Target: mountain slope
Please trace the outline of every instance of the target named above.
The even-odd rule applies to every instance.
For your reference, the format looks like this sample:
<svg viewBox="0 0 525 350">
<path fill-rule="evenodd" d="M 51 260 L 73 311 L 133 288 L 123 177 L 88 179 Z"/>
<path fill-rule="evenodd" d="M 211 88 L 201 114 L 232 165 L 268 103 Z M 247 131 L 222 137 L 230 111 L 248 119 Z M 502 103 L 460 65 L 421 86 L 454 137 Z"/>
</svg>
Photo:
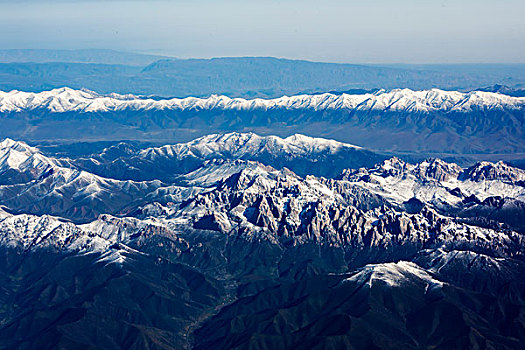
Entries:
<svg viewBox="0 0 525 350">
<path fill-rule="evenodd" d="M 36 149 L 21 142 L 15 142 L 8 139 L 0 143 L 0 173 L 2 177 L 0 189 L 0 203 L 6 205 L 11 211 L 38 214 L 49 214 L 58 215 L 76 221 L 84 221 L 96 218 L 99 214 L 108 213 L 120 213 L 132 210 L 138 205 L 154 201 L 165 203 L 173 200 L 178 201 L 186 196 L 200 190 L 196 188 L 185 188 L 165 185 L 159 180 L 145 182 L 123 181 L 101 177 L 85 171 L 76 167 L 68 159 L 60 160 L 45 156 Z"/>
<path fill-rule="evenodd" d="M 456 287 L 440 280 L 414 264 L 403 262 L 368 265 L 360 270 L 346 275 L 312 276 L 299 282 L 270 286 L 253 295 L 247 295 L 223 310 L 196 332 L 196 349 L 243 347 L 256 346 L 263 349 L 280 348 L 313 349 L 330 348 L 354 348 L 358 349 L 391 348 L 418 349 L 424 347 L 448 348 L 452 347 L 463 348 L 489 347 L 517 349 L 522 338 L 522 330 L 518 319 L 494 313 L 495 309 L 517 307 L 521 313 L 522 307 L 493 297 L 484 300 L 480 295 Z M 503 324 L 508 324 L 511 331 L 507 333 L 499 327 Z M 478 305 L 492 305 L 482 310 Z M 476 314 L 476 319 L 470 318 L 471 314 Z"/>
<path fill-rule="evenodd" d="M 366 164 L 382 161 L 384 157 L 347 144 L 297 135 L 284 139 L 272 136 L 264 137 L 253 134 L 232 133 L 223 135 L 211 135 L 187 143 L 137 150 L 126 148 L 122 143 L 90 158 L 66 159 L 47 157 L 34 148 L 23 143 L 6 140 L 1 143 L 0 153 L 2 181 L 2 203 L 15 212 L 60 215 L 76 221 L 87 221 L 95 218 L 100 214 L 123 214 L 130 213 L 149 203 L 158 202 L 165 205 L 169 202 L 176 206 L 193 202 L 192 196 L 217 194 L 221 199 L 212 199 L 211 203 L 223 203 L 229 178 L 248 176 L 246 183 L 258 183 L 259 179 L 280 193 L 282 185 L 265 179 L 267 172 L 281 171 L 287 177 L 297 174 L 303 183 L 316 183 L 318 193 L 326 192 L 338 204 L 354 206 L 366 211 L 386 205 L 396 210 L 417 213 L 428 205 L 444 215 L 459 216 L 472 223 L 491 228 L 509 227 L 522 232 L 525 215 L 525 171 L 500 163 L 480 162 L 466 169 L 434 158 L 415 164 L 409 164 L 397 158 L 388 159 L 376 166 L 365 168 Z M 341 170 L 356 164 L 362 168 Z M 324 175 L 328 178 L 317 178 L 308 174 Z M 273 222 L 273 228 L 281 227 L 279 222 Z M 271 198 L 269 202 L 276 203 L 281 199 Z M 261 175 L 250 175 L 252 170 Z"/>
<path fill-rule="evenodd" d="M 378 196 L 395 206 L 401 207 L 408 211 L 419 211 L 426 204 L 430 204 L 439 211 L 448 215 L 463 217 L 469 222 L 473 222 L 483 226 L 488 226 L 504 223 L 521 232 L 525 232 L 525 189 L 524 184 L 525 174 L 523 170 L 511 167 L 501 162 L 497 163 L 481 162 L 463 170 L 455 164 L 446 163 L 438 159 L 430 159 L 415 165 L 407 163 L 397 158 L 393 158 L 371 169 L 347 170 L 341 176 L 342 181 L 336 185 L 343 189 L 359 193 L 364 193 L 368 196 Z"/>
<path fill-rule="evenodd" d="M 33 349 L 75 348 L 128 349 L 335 348 L 482 348 L 519 349 L 525 338 L 525 235 L 518 231 L 525 213 L 519 209 L 525 195 L 525 172 L 502 163 L 481 162 L 466 168 L 434 158 L 413 165 L 394 157 L 369 168 L 347 169 L 334 179 L 296 173 L 284 166 L 274 167 L 251 159 L 263 155 L 272 162 L 282 158 L 294 165 L 303 161 L 329 163 L 330 156 L 365 151 L 352 145 L 298 135 L 286 139 L 236 133 L 203 137 L 188 143 L 138 150 L 121 143 L 89 159 L 126 164 L 135 157 L 152 162 L 146 168 L 134 168 L 140 177 L 165 163 L 195 160 L 194 168 L 178 172 L 176 186 L 158 180 L 142 181 L 120 180 L 93 174 L 81 167 L 77 159 L 50 157 L 24 143 L 6 139 L 0 143 L 0 298 L 0 348 Z M 515 205 L 511 216 L 508 212 L 509 205 Z"/>
</svg>

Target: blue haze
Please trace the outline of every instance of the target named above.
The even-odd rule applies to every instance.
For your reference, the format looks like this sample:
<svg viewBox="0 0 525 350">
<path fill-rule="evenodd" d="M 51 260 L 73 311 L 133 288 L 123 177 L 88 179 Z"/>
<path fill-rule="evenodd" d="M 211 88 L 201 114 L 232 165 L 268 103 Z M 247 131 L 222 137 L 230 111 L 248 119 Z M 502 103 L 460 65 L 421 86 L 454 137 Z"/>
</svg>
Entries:
<svg viewBox="0 0 525 350">
<path fill-rule="evenodd" d="M 269 56 L 332 62 L 365 63 L 518 63 L 523 63 L 525 55 L 525 0 L 446 0 L 440 1 L 404 0 L 396 1 L 384 0 L 266 1 L 242 0 L 148 1 L 26 1 L 0 1 L 0 49 L 44 48 L 49 49 L 74 49 L 97 48 L 122 50 L 180 57 Z"/>
</svg>

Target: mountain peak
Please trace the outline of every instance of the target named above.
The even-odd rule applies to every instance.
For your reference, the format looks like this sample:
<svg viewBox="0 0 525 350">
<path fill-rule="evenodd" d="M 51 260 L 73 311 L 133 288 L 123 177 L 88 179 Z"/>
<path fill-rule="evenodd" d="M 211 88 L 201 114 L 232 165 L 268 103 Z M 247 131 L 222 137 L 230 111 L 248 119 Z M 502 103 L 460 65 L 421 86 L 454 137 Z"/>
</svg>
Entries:
<svg viewBox="0 0 525 350">
<path fill-rule="evenodd" d="M 377 264 L 368 264 L 357 273 L 344 281 L 357 281 L 366 282 L 370 287 L 374 284 L 380 281 L 392 287 L 400 286 L 411 281 L 423 282 L 430 286 L 437 286 L 441 287 L 443 283 L 431 277 L 428 272 L 412 262 L 403 261 L 393 262 Z"/>
<path fill-rule="evenodd" d="M 36 152 L 38 152 L 39 151 L 35 148 L 28 146 L 25 142 L 17 141 L 14 140 L 9 138 L 5 138 L 4 140 L 0 141 L 0 150 L 3 150 L 8 148 L 12 149 L 25 150 L 32 150 Z"/>
<path fill-rule="evenodd" d="M 485 180 L 497 180 L 513 182 L 525 180 L 525 171 L 521 169 L 513 167 L 501 161 L 494 163 L 484 161 L 478 162 L 474 165 L 466 169 L 462 177 L 473 181 L 478 182 Z"/>
<path fill-rule="evenodd" d="M 0 170 L 13 169 L 20 169 L 24 163 L 29 161 L 33 164 L 31 166 L 37 167 L 36 163 L 40 163 L 45 167 L 53 163 L 40 153 L 38 149 L 30 146 L 23 142 L 17 141 L 7 138 L 0 142 Z"/>
<path fill-rule="evenodd" d="M 341 148 L 345 148 L 362 149 L 362 147 L 346 143 L 343 143 L 335 140 L 329 139 L 312 137 L 301 134 L 294 134 L 282 140 L 304 149 L 329 150 L 333 152 Z"/>
<path fill-rule="evenodd" d="M 435 179 L 439 181 L 446 181 L 457 178 L 461 174 L 463 170 L 460 166 L 454 163 L 448 163 L 440 159 L 436 158 L 429 158 L 422 162 L 417 164 L 415 171 L 419 173 L 422 176 Z"/>
</svg>

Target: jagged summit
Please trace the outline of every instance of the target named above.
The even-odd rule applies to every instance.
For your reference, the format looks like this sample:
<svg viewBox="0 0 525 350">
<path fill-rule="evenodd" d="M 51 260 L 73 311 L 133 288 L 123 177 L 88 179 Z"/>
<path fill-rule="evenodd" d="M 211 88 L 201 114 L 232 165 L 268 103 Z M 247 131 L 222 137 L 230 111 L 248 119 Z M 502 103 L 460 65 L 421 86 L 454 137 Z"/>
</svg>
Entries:
<svg viewBox="0 0 525 350">
<path fill-rule="evenodd" d="M 525 188 L 523 184 L 523 171 L 501 163 L 482 162 L 464 170 L 456 164 L 432 158 L 413 165 L 395 157 L 380 162 L 375 166 L 344 170 L 340 177 L 311 176 L 314 171 L 327 172 L 344 163 L 345 155 L 354 157 L 355 153 L 341 153 L 343 149 L 353 152 L 366 152 L 359 148 L 335 141 L 296 135 L 285 138 L 258 135 L 253 133 L 229 133 L 208 135 L 187 143 L 138 150 L 128 149 L 125 144 L 116 145 L 124 152 L 102 151 L 108 158 L 91 158 L 81 161 L 46 157 L 38 149 L 7 139 L 0 143 L 2 185 L 0 194 L 5 199 L 0 203 L 17 212 L 62 216 L 75 222 L 86 222 L 101 214 L 122 215 L 132 213 L 150 204 L 157 203 L 162 207 L 168 205 L 169 209 L 159 209 L 152 212 L 168 212 L 191 221 L 203 213 L 223 213 L 221 222 L 228 222 L 224 219 L 234 207 L 243 212 L 226 227 L 232 227 L 239 217 L 253 223 L 253 211 L 262 210 L 259 218 L 275 229 L 301 230 L 299 222 L 308 217 L 307 213 L 313 210 L 321 228 L 322 215 L 338 215 L 350 206 L 366 212 L 383 207 L 417 214 L 425 208 L 433 208 L 443 215 L 463 215 L 467 218 L 480 218 L 479 212 L 489 210 L 493 217 L 481 216 L 495 227 L 496 223 L 506 223 L 519 230 L 524 229 L 520 219 L 524 214 Z M 288 210 L 298 210 L 295 226 L 284 226 L 278 221 L 267 223 L 271 207 L 277 221 L 293 213 Z M 131 179 L 123 179 L 113 174 L 131 174 Z M 150 178 L 134 179 L 135 173 Z M 196 211 L 186 212 L 191 204 Z M 94 167 L 95 175 L 86 165 Z M 276 207 L 281 214 L 275 214 Z"/>
<path fill-rule="evenodd" d="M 22 171 L 30 170 L 34 175 L 38 170 L 38 174 L 49 169 L 57 165 L 56 161 L 43 155 L 37 148 L 29 146 L 25 143 L 7 138 L 0 142 L 0 172 L 4 172 L 11 169 L 13 170 Z"/>
<path fill-rule="evenodd" d="M 465 170 L 464 174 L 461 176 L 472 181 L 495 180 L 499 180 L 511 182 L 524 181 L 525 179 L 525 171 L 521 169 L 513 167 L 501 161 L 494 163 L 483 161 L 485 162 L 479 162 Z"/>
<path fill-rule="evenodd" d="M 365 176 L 373 175 L 383 178 L 396 177 L 401 178 L 405 178 L 410 175 L 422 181 L 434 180 L 447 182 L 448 181 L 470 181 L 474 182 L 489 181 L 500 181 L 512 183 L 516 183 L 525 179 L 525 171 L 521 169 L 511 166 L 501 161 L 495 163 L 486 161 L 478 162 L 470 167 L 464 169 L 454 163 L 449 163 L 437 158 L 429 158 L 421 162 L 414 164 L 409 163 L 399 158 L 394 156 L 373 167 L 366 169 L 345 169 L 342 173 L 339 178 L 353 181 Z"/>
</svg>

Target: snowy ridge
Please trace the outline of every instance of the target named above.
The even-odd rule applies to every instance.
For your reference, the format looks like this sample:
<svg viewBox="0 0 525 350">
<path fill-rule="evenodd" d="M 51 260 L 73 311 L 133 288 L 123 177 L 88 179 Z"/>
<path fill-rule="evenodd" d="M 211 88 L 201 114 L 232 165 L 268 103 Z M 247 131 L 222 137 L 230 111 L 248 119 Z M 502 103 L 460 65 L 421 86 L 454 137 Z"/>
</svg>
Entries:
<svg viewBox="0 0 525 350">
<path fill-rule="evenodd" d="M 124 182 L 112 179 L 104 178 L 79 169 L 71 165 L 64 161 L 66 166 L 62 165 L 60 160 L 43 155 L 37 148 L 31 147 L 23 142 L 17 142 L 10 139 L 5 139 L 0 144 L 0 174 L 9 170 L 14 170 L 17 172 L 28 172 L 36 178 L 52 170 L 47 177 L 52 177 L 52 188 L 58 190 L 63 188 L 64 186 L 73 184 L 77 182 L 79 191 L 74 194 L 78 196 L 93 194 L 104 190 L 102 188 L 118 183 L 124 186 Z M 129 181 L 127 185 L 133 185 L 137 183 Z M 159 186 L 160 182 L 157 181 L 155 185 Z"/>
<path fill-rule="evenodd" d="M 0 142 L 0 171 L 8 169 L 15 169 L 19 170 L 30 169 L 35 169 L 44 170 L 50 167 L 56 166 L 56 162 L 53 160 L 42 155 L 38 149 L 29 146 L 23 142 L 18 142 L 7 138 Z"/>
<path fill-rule="evenodd" d="M 52 214 L 56 216 L 62 216 L 68 219 L 83 218 L 87 216 L 95 217 L 99 214 L 113 213 L 127 205 L 134 200 L 145 201 L 150 197 L 152 202 L 161 198 L 165 201 L 179 200 L 201 190 L 196 187 L 183 187 L 164 185 L 158 180 L 147 181 L 117 180 L 112 178 L 100 176 L 72 165 L 68 159 L 59 159 L 43 155 L 37 148 L 31 147 L 22 142 L 17 142 L 7 139 L 0 143 L 0 203 L 17 212 L 36 212 L 40 214 Z M 26 209 L 31 206 L 31 210 Z"/>
<path fill-rule="evenodd" d="M 204 229 L 228 234 L 234 229 L 248 240 L 268 240 L 279 245 L 280 238 L 300 244 L 310 242 L 325 242 L 338 246 L 386 246 L 419 242 L 444 247 L 454 245 L 490 248 L 503 255 L 508 254 L 515 245 L 523 246 L 524 242 L 522 236 L 513 232 L 505 232 L 457 223 L 432 211 L 427 211 L 423 214 L 409 214 L 388 210 L 373 210 L 364 212 L 348 206 L 342 202 L 340 197 L 325 186 L 314 179 L 305 180 L 280 172 L 265 173 L 263 168 L 243 170 L 238 177 L 227 179 L 217 191 L 197 195 L 186 205 L 180 208 L 159 206 L 160 212 L 145 210 L 150 214 L 143 218 L 127 217 L 117 217 L 105 214 L 86 224 L 78 225 L 53 216 L 46 215 L 40 216 L 26 214 L 12 215 L 0 209 L 0 245 L 28 250 L 46 248 L 83 252 L 108 252 L 114 244 L 131 244 L 162 236 L 184 244 L 175 232 L 186 233 Z M 296 187 L 297 194 L 291 196 L 283 191 Z"/>
<path fill-rule="evenodd" d="M 352 95 L 346 94 L 339 95 L 329 94 L 286 96 L 274 99 L 244 99 L 213 95 L 207 98 L 193 98 L 157 100 L 137 96 L 116 94 L 100 95 L 94 92 L 85 90 L 75 90 L 68 88 L 61 88 L 37 93 L 17 91 L 0 92 L 0 112 L 18 112 L 29 110 L 45 109 L 54 112 L 109 112 L 129 110 L 143 111 L 148 110 L 210 110 L 214 109 L 229 110 L 265 110 L 282 108 L 292 110 L 306 109 L 319 110 L 345 109 L 352 110 L 378 110 L 428 112 L 441 110 L 446 111 L 468 112 L 474 109 L 516 109 L 525 107 L 525 97 L 513 97 L 497 93 L 477 91 L 466 93 L 454 91 L 445 91 L 437 89 L 418 91 L 407 89 L 398 89 L 387 92 L 383 91 L 373 94 Z"/>
<path fill-rule="evenodd" d="M 190 142 L 145 149 L 139 153 L 140 156 L 149 159 L 153 159 L 160 156 L 182 158 L 190 156 L 197 157 L 204 157 L 217 156 L 223 154 L 227 154 L 231 157 L 238 158 L 255 155 L 259 153 L 266 152 L 273 155 L 287 155 L 290 157 L 300 157 L 308 154 L 325 152 L 334 153 L 342 148 L 357 149 L 361 149 L 361 147 L 326 139 L 309 137 L 304 135 L 296 134 L 283 139 L 276 136 L 262 136 L 252 133 L 240 133 L 235 132 L 224 134 L 214 134 L 198 138 Z"/>
<path fill-rule="evenodd" d="M 514 233 L 501 234 L 498 230 L 506 228 L 495 225 L 476 227 L 456 220 L 454 216 L 460 214 L 468 218 L 483 218 L 488 210 L 494 214 L 494 223 L 509 223 L 513 229 L 524 230 L 519 221 L 524 217 L 525 187 L 523 183 L 525 172 L 502 163 L 483 162 L 466 169 L 438 159 L 430 159 L 417 164 L 410 164 L 394 157 L 374 167 L 345 171 L 338 180 L 307 175 L 300 176 L 285 167 L 276 168 L 264 163 L 241 158 L 245 152 L 256 152 L 267 147 L 291 147 L 291 153 L 310 158 L 308 151 L 303 155 L 298 150 L 320 147 L 326 150 L 345 146 L 334 141 L 315 139 L 297 135 L 285 139 L 233 133 L 224 135 L 210 135 L 185 144 L 146 150 L 144 157 L 155 159 L 159 156 L 162 164 L 166 153 L 183 154 L 193 152 L 211 156 L 195 169 L 180 174 L 178 184 L 167 185 L 158 180 L 146 181 L 119 180 L 93 174 L 74 166 L 62 166 L 65 160 L 44 157 L 36 148 L 7 139 L 0 144 L 2 153 L 0 195 L 0 204 L 5 205 L 7 212 L 37 214 L 42 216 L 12 218 L 0 211 L 0 228 L 9 235 L 21 234 L 23 247 L 30 247 L 47 237 L 53 237 L 57 244 L 69 246 L 75 235 L 88 232 L 108 242 L 124 242 L 136 233 L 171 235 L 171 231 L 209 230 L 237 234 L 251 240 L 267 239 L 278 244 L 282 238 L 299 244 L 313 241 L 342 246 L 389 245 L 395 242 L 461 242 L 484 245 L 497 242 L 510 247 L 515 239 Z M 44 214 L 60 217 L 79 223 L 92 223 L 84 226 L 60 223 Z M 216 158 L 222 152 L 230 152 L 236 156 L 236 160 Z M 41 163 L 28 161 L 41 156 Z"/>
<path fill-rule="evenodd" d="M 0 209 L 0 245 L 8 247 L 14 247 L 26 250 L 46 248 L 84 252 L 107 252 L 112 244 L 124 244 L 129 242 L 131 238 L 153 232 L 160 235 L 166 235 L 176 239 L 175 235 L 167 228 L 158 224 L 151 220 L 140 220 L 133 218 L 118 218 L 107 215 L 102 215 L 96 220 L 90 223 L 82 225 L 76 225 L 60 218 L 47 215 L 39 216 L 24 214 L 17 215 L 9 214 Z"/>
<path fill-rule="evenodd" d="M 237 133 L 208 136 L 186 144 L 144 150 L 144 164 L 132 162 L 141 150 L 121 144 L 102 152 L 121 169 L 153 173 L 164 164 L 169 172 L 180 167 L 177 182 L 118 180 L 108 172 L 92 173 L 71 159 L 47 157 L 37 149 L 8 139 L 0 143 L 0 226 L 2 325 L 1 348 L 27 348 L 36 346 L 106 348 L 108 343 L 120 348 L 230 348 L 248 333 L 248 339 L 262 330 L 263 342 L 250 343 L 271 348 L 289 348 L 296 344 L 328 340 L 328 348 L 346 348 L 353 336 L 384 339 L 376 348 L 469 347 L 465 341 L 479 331 L 482 348 L 486 339 L 502 339 L 492 347 L 519 349 L 524 340 L 521 324 L 525 308 L 525 200 L 525 172 L 502 163 L 481 162 L 467 169 L 435 158 L 412 165 L 394 157 L 375 166 L 346 171 L 338 177 L 312 176 L 310 162 L 305 176 L 295 172 L 302 159 L 315 160 L 312 155 L 337 151 L 336 155 L 366 152 L 361 150 L 340 151 L 344 144 L 297 135 L 285 139 Z M 258 152 L 272 155 L 280 152 L 296 158 L 290 163 L 272 162 L 272 157 L 249 158 Z M 236 338 L 225 342 L 191 343 L 192 338 L 221 339 L 232 332 Z M 267 342 L 287 334 L 297 334 L 297 338 L 280 342 Z M 187 155 L 194 167 L 185 167 L 175 158 Z M 64 343 L 54 343 L 61 335 L 55 329 L 65 330 Z M 28 343 L 19 341 L 28 334 Z M 391 343 L 394 338 L 407 341 Z"/>
<path fill-rule="evenodd" d="M 415 198 L 425 203 L 430 203 L 437 206 L 462 204 L 466 197 L 473 196 L 482 201 L 491 197 L 497 196 L 525 201 L 525 187 L 519 183 L 525 179 L 525 171 L 502 163 L 480 162 L 464 170 L 456 164 L 445 162 L 439 159 L 430 159 L 417 164 L 411 164 L 394 157 L 371 169 L 347 170 L 342 176 L 343 184 L 346 180 L 353 185 L 379 195 L 384 198 L 399 204 Z"/>
</svg>

